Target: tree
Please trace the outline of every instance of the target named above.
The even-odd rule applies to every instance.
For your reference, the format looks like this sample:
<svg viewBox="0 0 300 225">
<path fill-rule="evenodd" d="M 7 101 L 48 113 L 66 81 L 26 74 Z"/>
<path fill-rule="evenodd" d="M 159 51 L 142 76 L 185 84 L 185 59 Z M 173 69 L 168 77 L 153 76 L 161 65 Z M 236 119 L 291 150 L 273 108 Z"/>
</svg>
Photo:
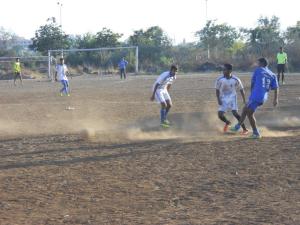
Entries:
<svg viewBox="0 0 300 225">
<path fill-rule="evenodd" d="M 210 20 L 206 24 L 204 28 L 196 32 L 195 34 L 199 39 L 198 45 L 203 48 L 207 50 L 209 48 L 215 58 L 219 58 L 224 52 L 232 47 L 235 42 L 239 37 L 239 35 L 236 29 L 224 23 L 225 24 L 216 24 L 215 21 Z"/>
<path fill-rule="evenodd" d="M 145 31 L 141 29 L 141 30 L 134 31 L 134 34 L 130 36 L 128 41 L 130 45 L 134 45 L 139 46 L 140 52 L 139 56 L 140 66 L 144 69 L 150 72 L 156 72 L 157 68 L 164 67 L 168 66 L 173 60 L 170 55 L 167 54 L 168 50 L 171 48 L 172 44 L 170 39 L 161 28 L 157 26 L 154 26 L 149 28 Z"/>
<path fill-rule="evenodd" d="M 102 31 L 98 32 L 95 37 L 95 43 L 97 46 L 98 47 L 115 47 L 120 45 L 120 41 L 119 40 L 123 35 L 124 34 L 115 33 L 111 31 L 111 30 L 107 28 L 103 28 Z"/>
<path fill-rule="evenodd" d="M 46 54 L 48 50 L 53 49 L 65 49 L 69 48 L 69 42 L 68 35 L 67 35 L 62 31 L 60 26 L 56 23 L 56 21 L 54 17 L 47 19 L 47 24 L 40 26 L 40 28 L 35 32 L 35 36 L 32 40 L 33 44 L 29 47 L 33 50 L 41 52 L 44 54 Z"/>
<path fill-rule="evenodd" d="M 300 21 L 298 21 L 296 25 L 291 27 L 288 27 L 284 35 L 286 40 L 286 44 L 285 48 L 288 54 L 288 58 L 289 68 L 291 70 L 295 70 L 295 69 L 299 70 L 300 68 L 300 64 L 298 58 L 299 60 L 300 54 Z"/>
<path fill-rule="evenodd" d="M 275 16 L 273 16 L 273 17 L 269 19 L 268 17 L 260 17 L 258 20 L 258 26 L 253 29 L 244 29 L 240 30 L 246 35 L 246 41 L 249 48 L 250 52 L 256 55 L 268 57 L 271 57 L 274 53 L 284 42 L 283 38 L 281 36 L 279 18 Z"/>
</svg>

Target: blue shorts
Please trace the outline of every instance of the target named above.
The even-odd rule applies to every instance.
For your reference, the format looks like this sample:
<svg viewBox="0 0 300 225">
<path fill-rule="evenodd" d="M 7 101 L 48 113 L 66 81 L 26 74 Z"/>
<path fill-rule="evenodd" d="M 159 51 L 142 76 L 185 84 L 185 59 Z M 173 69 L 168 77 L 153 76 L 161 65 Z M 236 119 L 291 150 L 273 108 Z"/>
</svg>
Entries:
<svg viewBox="0 0 300 225">
<path fill-rule="evenodd" d="M 258 107 L 264 104 L 262 102 L 258 102 L 254 100 L 249 100 L 248 104 L 247 102 L 247 106 L 250 110 L 251 109 L 255 112 Z"/>
</svg>

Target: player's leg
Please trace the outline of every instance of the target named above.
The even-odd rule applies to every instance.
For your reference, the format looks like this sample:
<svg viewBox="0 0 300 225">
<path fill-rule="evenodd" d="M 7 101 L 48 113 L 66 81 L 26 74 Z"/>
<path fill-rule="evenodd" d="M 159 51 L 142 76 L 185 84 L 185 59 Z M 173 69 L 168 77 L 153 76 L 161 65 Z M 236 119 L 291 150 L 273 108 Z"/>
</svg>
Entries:
<svg viewBox="0 0 300 225">
<path fill-rule="evenodd" d="M 165 120 L 164 122 L 168 124 L 171 123 L 167 120 L 167 116 L 172 106 L 172 101 L 170 96 L 167 90 L 164 90 L 163 92 L 163 96 L 165 100 L 166 104 L 166 111 Z"/>
<path fill-rule="evenodd" d="M 23 82 L 22 75 L 21 73 L 18 74 L 21 84 L 21 86 L 23 86 Z"/>
<path fill-rule="evenodd" d="M 223 129 L 224 132 L 227 132 L 229 127 L 231 124 L 231 122 L 227 119 L 225 115 L 225 111 L 218 111 L 218 118 L 225 123 L 225 125 Z"/>
<path fill-rule="evenodd" d="M 60 94 L 62 97 L 63 93 L 66 93 L 66 85 L 65 80 L 62 80 L 61 83 L 63 87 L 60 89 Z"/>
<path fill-rule="evenodd" d="M 17 74 L 18 73 L 14 73 L 14 86 L 16 86 Z"/>
<path fill-rule="evenodd" d="M 123 76 L 122 71 L 122 69 L 119 70 L 120 74 L 120 79 L 122 79 L 122 74 Z"/>
<path fill-rule="evenodd" d="M 66 92 L 67 96 L 70 96 L 69 81 L 65 81 L 66 87 Z"/>
<path fill-rule="evenodd" d="M 280 81 L 281 68 L 280 64 L 277 64 L 277 76 L 278 84 Z"/>
<path fill-rule="evenodd" d="M 251 109 L 249 109 L 248 112 L 247 116 L 248 116 L 249 121 L 253 131 L 253 133 L 252 137 L 255 138 L 261 138 L 261 136 L 257 128 L 255 116 L 254 115 L 255 111 Z"/>
<path fill-rule="evenodd" d="M 239 121 L 241 120 L 241 116 L 239 114 L 237 110 L 232 110 L 232 113 L 235 118 Z M 241 126 L 243 130 L 243 134 L 249 133 L 248 132 L 248 131 L 244 123 L 242 123 Z"/>
<path fill-rule="evenodd" d="M 167 124 L 165 124 L 166 116 L 166 112 L 167 104 L 163 94 L 163 90 L 157 90 L 155 94 L 155 98 L 157 102 L 159 102 L 161 106 L 160 113 L 160 122 L 162 127 L 169 127 L 169 125 Z"/>
<path fill-rule="evenodd" d="M 123 71 L 124 75 L 124 79 L 128 78 L 126 77 L 127 73 L 126 75 L 126 71 L 125 67 Z"/>
<path fill-rule="evenodd" d="M 282 68 L 282 84 L 286 83 L 285 82 L 285 73 L 284 75 L 285 71 L 285 66 L 283 63 Z"/>
<path fill-rule="evenodd" d="M 231 123 L 226 117 L 225 114 L 232 106 L 231 107 L 231 103 L 230 99 L 229 99 L 225 97 L 224 97 L 220 100 L 222 101 L 222 105 L 219 106 L 218 113 L 218 118 L 225 123 L 223 130 L 225 132 L 227 132 L 230 127 Z"/>
<path fill-rule="evenodd" d="M 238 123 L 233 127 L 232 126 L 231 131 L 236 132 L 240 129 L 241 125 L 242 124 L 243 124 L 247 116 L 248 112 L 248 105 L 247 105 L 245 106 L 244 106 L 241 116 Z"/>
</svg>

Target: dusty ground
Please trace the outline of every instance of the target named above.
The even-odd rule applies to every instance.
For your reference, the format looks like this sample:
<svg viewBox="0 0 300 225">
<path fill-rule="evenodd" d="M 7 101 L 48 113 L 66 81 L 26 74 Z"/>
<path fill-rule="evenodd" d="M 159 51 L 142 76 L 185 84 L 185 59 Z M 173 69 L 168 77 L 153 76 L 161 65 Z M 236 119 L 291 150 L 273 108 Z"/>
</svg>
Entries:
<svg viewBox="0 0 300 225">
<path fill-rule="evenodd" d="M 11 81 L 0 81 L 0 224 L 40 225 L 45 224 L 110 224 L 114 225 L 159 224 L 193 225 L 198 224 L 277 224 L 300 224 L 300 90 L 300 76 L 295 75 L 288 77 L 288 84 L 282 87 L 280 95 L 280 106 L 276 109 L 272 109 L 270 100 L 258 113 L 258 121 L 264 137 L 262 140 L 252 140 L 236 135 L 224 135 L 219 132 L 223 124 L 217 120 L 215 97 L 213 86 L 216 75 L 198 75 L 178 75 L 171 93 L 174 105 L 169 118 L 175 125 L 167 132 L 158 128 L 158 105 L 149 101 L 151 87 L 155 77 L 151 76 L 133 76 L 124 82 L 115 77 L 96 78 L 92 77 L 77 77 L 71 80 L 72 93 L 71 97 L 59 97 L 57 93 L 60 87 L 58 83 L 25 80 L 24 87 L 13 87 Z M 241 78 L 249 89 L 249 75 L 243 75 Z"/>
</svg>

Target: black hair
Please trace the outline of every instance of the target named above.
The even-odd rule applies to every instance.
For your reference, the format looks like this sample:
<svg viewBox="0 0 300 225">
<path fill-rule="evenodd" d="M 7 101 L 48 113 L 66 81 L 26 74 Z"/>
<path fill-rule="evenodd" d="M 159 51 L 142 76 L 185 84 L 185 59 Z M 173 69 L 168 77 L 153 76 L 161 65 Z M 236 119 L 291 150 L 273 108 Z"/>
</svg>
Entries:
<svg viewBox="0 0 300 225">
<path fill-rule="evenodd" d="M 226 69 L 230 71 L 234 70 L 233 69 L 233 68 L 232 64 L 227 63 L 223 65 L 225 69 Z"/>
<path fill-rule="evenodd" d="M 263 58 L 259 58 L 258 61 L 261 65 L 265 67 L 268 66 L 268 60 L 266 58 L 262 57 Z"/>
<path fill-rule="evenodd" d="M 174 70 L 177 71 L 178 69 L 178 67 L 174 64 L 172 65 L 171 66 L 170 70 Z"/>
</svg>

